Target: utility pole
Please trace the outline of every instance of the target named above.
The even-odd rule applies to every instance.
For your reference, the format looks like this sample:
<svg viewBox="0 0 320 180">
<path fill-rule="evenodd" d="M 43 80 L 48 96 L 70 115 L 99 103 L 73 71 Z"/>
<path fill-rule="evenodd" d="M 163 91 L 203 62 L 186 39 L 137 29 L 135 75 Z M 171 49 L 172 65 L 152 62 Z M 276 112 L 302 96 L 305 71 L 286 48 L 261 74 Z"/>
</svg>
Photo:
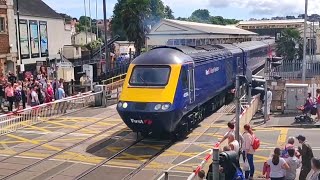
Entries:
<svg viewBox="0 0 320 180">
<path fill-rule="evenodd" d="M 91 35 L 90 33 L 91 43 L 93 41 L 92 32 L 92 22 L 91 9 L 91 0 L 89 0 L 89 10 L 90 24 L 90 31 Z"/>
<path fill-rule="evenodd" d="M 302 74 L 302 82 L 305 83 L 306 75 L 306 44 L 307 46 L 306 38 L 307 22 L 307 18 L 308 4 L 308 0 L 305 0 L 305 10 L 304 25 L 304 32 L 303 47 L 303 59 Z"/>
<path fill-rule="evenodd" d="M 20 70 L 23 63 L 22 62 L 21 53 L 21 46 L 20 35 L 21 37 L 20 28 L 20 19 L 19 4 L 19 0 L 16 0 L 16 4 L 17 18 L 17 22 L 16 20 L 18 31 L 17 29 L 18 33 L 18 43 L 19 55 L 18 55 L 20 62 Z"/>
<path fill-rule="evenodd" d="M 109 57 L 107 42 L 107 21 L 106 6 L 106 0 L 103 0 L 103 7 L 104 23 L 104 34 L 105 32 L 104 36 L 105 34 L 104 40 L 105 38 L 105 59 L 108 72 L 110 70 L 111 62 L 109 62 Z"/>
<path fill-rule="evenodd" d="M 87 18 L 86 11 L 86 0 L 84 0 L 84 4 L 85 18 L 85 29 L 86 41 L 86 45 L 88 43 L 87 34 L 87 23 L 86 25 L 87 21 L 86 23 Z"/>
</svg>

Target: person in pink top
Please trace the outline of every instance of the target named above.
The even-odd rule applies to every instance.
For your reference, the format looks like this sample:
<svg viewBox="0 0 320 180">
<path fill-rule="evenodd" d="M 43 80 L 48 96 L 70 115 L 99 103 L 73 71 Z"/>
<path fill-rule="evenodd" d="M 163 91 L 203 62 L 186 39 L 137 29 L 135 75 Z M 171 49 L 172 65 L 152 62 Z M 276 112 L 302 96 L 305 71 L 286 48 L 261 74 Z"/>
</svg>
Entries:
<svg viewBox="0 0 320 180">
<path fill-rule="evenodd" d="M 11 112 L 12 112 L 13 108 L 13 104 L 15 99 L 14 98 L 14 89 L 11 83 L 8 83 L 7 87 L 5 89 L 5 97 L 9 103 L 8 111 Z"/>
<path fill-rule="evenodd" d="M 54 98 L 54 92 L 52 87 L 50 83 L 47 83 L 46 96 L 46 102 L 45 100 L 46 103 L 51 102 L 52 102 L 52 101 Z"/>
<path fill-rule="evenodd" d="M 243 159 L 248 161 L 250 167 L 250 171 L 245 171 L 245 178 L 248 179 L 252 180 L 254 175 L 255 169 L 253 160 L 254 152 L 255 152 L 252 146 L 253 142 L 253 132 L 251 127 L 249 124 L 245 124 L 247 125 L 244 125 L 244 130 L 245 132 L 243 134 L 243 143 L 242 147 L 243 153 Z"/>
</svg>

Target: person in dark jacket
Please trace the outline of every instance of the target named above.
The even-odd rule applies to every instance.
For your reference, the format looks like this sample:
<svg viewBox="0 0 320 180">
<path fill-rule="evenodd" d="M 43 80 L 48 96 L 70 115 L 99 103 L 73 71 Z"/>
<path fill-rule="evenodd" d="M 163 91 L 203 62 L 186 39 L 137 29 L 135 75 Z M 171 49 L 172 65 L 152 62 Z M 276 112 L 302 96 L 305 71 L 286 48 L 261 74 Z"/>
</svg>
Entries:
<svg viewBox="0 0 320 180">
<path fill-rule="evenodd" d="M 311 160 L 314 156 L 313 157 L 313 152 L 311 146 L 306 141 L 306 140 L 305 136 L 301 135 L 297 136 L 299 137 L 296 137 L 300 144 L 302 144 L 302 147 L 298 147 L 298 150 L 301 156 L 302 160 L 302 165 L 300 174 L 299 179 L 300 180 L 306 180 L 306 179 L 308 175 L 311 170 Z"/>
<path fill-rule="evenodd" d="M 16 84 L 17 78 L 13 73 L 9 72 L 8 81 L 11 83 L 12 87 L 15 82 Z"/>
</svg>

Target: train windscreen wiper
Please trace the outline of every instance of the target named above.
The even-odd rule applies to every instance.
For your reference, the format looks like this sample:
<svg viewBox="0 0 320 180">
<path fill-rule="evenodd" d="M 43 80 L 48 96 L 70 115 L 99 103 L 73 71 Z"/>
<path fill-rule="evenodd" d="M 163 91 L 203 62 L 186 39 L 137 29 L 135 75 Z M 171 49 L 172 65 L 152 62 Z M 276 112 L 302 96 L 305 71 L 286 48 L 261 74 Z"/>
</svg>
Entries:
<svg viewBox="0 0 320 180">
<path fill-rule="evenodd" d="M 139 79 L 142 81 L 144 86 L 147 86 L 148 85 L 144 79 L 143 79 L 141 75 L 139 75 Z"/>
</svg>

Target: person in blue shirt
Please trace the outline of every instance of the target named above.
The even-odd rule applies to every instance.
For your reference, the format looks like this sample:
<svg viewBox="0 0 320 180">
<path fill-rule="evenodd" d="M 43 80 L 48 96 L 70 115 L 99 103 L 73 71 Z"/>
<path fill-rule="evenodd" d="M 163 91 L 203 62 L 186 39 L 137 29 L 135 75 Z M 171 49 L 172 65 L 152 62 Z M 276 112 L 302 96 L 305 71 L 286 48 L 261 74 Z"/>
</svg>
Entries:
<svg viewBox="0 0 320 180">
<path fill-rule="evenodd" d="M 65 98 L 65 92 L 63 88 L 61 87 L 59 87 L 57 93 L 57 99 L 59 100 Z"/>
</svg>

